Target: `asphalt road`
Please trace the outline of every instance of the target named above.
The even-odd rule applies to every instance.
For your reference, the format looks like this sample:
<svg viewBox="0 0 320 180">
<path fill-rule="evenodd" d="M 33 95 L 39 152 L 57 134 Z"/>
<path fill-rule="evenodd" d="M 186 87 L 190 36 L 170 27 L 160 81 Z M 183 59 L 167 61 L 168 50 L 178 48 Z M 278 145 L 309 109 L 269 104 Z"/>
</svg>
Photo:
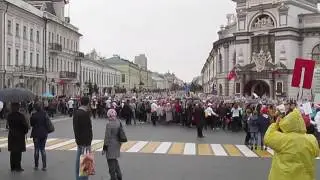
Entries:
<svg viewBox="0 0 320 180">
<path fill-rule="evenodd" d="M 230 152 L 235 149 L 228 151 L 229 156 L 201 155 L 186 155 L 183 153 L 175 154 L 132 153 L 124 152 L 119 160 L 123 173 L 124 179 L 135 180 L 193 180 L 197 179 L 206 180 L 240 180 L 257 179 L 262 180 L 267 179 L 271 158 L 267 158 L 240 156 L 231 156 Z M 181 144 L 193 143 L 197 145 L 202 144 L 222 144 L 237 145 L 242 144 L 244 134 L 219 131 L 206 133 L 206 138 L 200 140 L 196 138 L 196 130 L 173 125 L 168 127 L 162 126 L 153 127 L 149 125 L 140 125 L 136 126 L 125 127 L 129 141 L 178 142 Z M 23 155 L 23 167 L 26 171 L 20 174 L 9 172 L 9 153 L 4 151 L 0 153 L 0 179 L 7 180 L 40 180 L 44 179 L 49 180 L 69 180 L 74 179 L 75 151 L 51 150 L 47 151 L 48 161 L 48 172 L 36 171 L 33 170 L 33 153 L 31 148 Z M 56 131 L 49 138 L 73 138 L 72 123 L 69 119 L 55 122 Z M 96 160 L 96 175 L 91 178 L 91 180 L 108 180 L 109 176 L 105 158 L 101 156 L 100 152 L 96 152 L 95 158 Z M 94 128 L 94 139 L 103 139 L 105 122 L 104 120 L 95 120 L 93 124 Z M 319 170 L 320 161 L 317 161 L 317 172 L 319 178 L 320 176 Z M 0 133 L 0 136 L 5 136 L 5 133 Z"/>
</svg>

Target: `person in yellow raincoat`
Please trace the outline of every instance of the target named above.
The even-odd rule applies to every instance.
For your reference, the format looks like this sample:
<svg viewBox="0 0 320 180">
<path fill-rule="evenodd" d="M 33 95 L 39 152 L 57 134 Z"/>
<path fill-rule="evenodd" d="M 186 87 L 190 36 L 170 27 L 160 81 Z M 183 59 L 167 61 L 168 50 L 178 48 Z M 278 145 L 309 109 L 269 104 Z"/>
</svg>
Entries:
<svg viewBox="0 0 320 180">
<path fill-rule="evenodd" d="M 298 109 L 294 109 L 294 110 L 282 119 L 279 118 L 276 123 L 273 123 L 268 129 L 265 135 L 264 140 L 265 144 L 269 147 L 273 149 L 275 153 L 273 157 L 272 162 L 271 168 L 269 176 L 269 180 L 315 180 L 315 164 L 316 158 L 319 154 L 319 148 L 318 143 L 315 137 L 311 135 L 306 134 L 306 129 L 304 121 L 300 112 Z"/>
</svg>

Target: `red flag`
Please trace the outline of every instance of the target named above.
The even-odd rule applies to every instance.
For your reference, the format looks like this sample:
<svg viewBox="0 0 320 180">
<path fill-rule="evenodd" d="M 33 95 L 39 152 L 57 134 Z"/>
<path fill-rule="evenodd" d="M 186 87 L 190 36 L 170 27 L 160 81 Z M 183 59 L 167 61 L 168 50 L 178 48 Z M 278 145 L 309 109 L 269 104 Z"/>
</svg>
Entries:
<svg viewBox="0 0 320 180">
<path fill-rule="evenodd" d="M 227 77 L 228 81 L 229 81 L 237 77 L 237 75 L 234 67 L 228 74 Z"/>
<path fill-rule="evenodd" d="M 305 69 L 304 73 L 303 86 L 301 86 L 305 89 L 311 89 L 312 87 L 313 76 L 314 72 L 315 62 L 314 60 L 309 60 L 297 58 L 295 62 L 294 70 L 293 73 L 291 86 L 300 88 L 300 85 L 302 73 L 303 68 Z"/>
</svg>

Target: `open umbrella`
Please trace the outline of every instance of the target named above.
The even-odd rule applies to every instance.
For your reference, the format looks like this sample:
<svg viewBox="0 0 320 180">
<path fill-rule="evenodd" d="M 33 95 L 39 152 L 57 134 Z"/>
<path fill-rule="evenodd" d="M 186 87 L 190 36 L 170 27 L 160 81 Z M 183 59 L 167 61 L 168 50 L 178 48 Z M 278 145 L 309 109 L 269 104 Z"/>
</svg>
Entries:
<svg viewBox="0 0 320 180">
<path fill-rule="evenodd" d="M 29 101 L 34 100 L 36 96 L 30 91 L 26 89 L 20 88 L 5 88 L 0 90 L 0 101 L 5 102 L 18 102 Z"/>
<path fill-rule="evenodd" d="M 47 92 L 43 94 L 42 97 L 50 98 L 54 98 L 54 97 L 51 93 Z"/>
</svg>

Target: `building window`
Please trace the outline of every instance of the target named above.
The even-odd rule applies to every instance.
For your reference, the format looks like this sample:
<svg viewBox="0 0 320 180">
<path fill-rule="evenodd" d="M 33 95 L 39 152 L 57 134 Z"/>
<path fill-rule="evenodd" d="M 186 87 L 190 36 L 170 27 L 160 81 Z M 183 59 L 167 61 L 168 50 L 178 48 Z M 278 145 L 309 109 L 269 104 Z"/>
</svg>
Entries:
<svg viewBox="0 0 320 180">
<path fill-rule="evenodd" d="M 63 47 L 64 49 L 66 45 L 66 41 L 65 40 L 67 39 L 63 38 Z"/>
<path fill-rule="evenodd" d="M 37 43 L 40 43 L 40 32 L 38 30 L 36 33 L 36 37 Z"/>
<path fill-rule="evenodd" d="M 18 66 L 19 64 L 19 51 L 20 50 L 16 49 L 15 60 L 15 66 Z"/>
<path fill-rule="evenodd" d="M 238 81 L 236 84 L 235 82 L 235 93 L 237 94 L 241 94 L 241 85 Z"/>
<path fill-rule="evenodd" d="M 7 51 L 7 65 L 11 65 L 11 48 L 8 48 Z"/>
<path fill-rule="evenodd" d="M 220 53 L 219 53 L 219 61 L 218 59 L 219 65 L 219 73 L 222 73 L 223 71 L 222 72 L 223 68 L 222 58 L 222 54 Z"/>
<path fill-rule="evenodd" d="M 11 20 L 8 20 L 7 25 L 7 30 L 9 35 L 12 35 L 12 24 Z"/>
<path fill-rule="evenodd" d="M 33 29 L 31 27 L 30 32 L 30 41 L 33 41 Z"/>
<path fill-rule="evenodd" d="M 26 39 L 27 39 L 27 27 L 25 25 L 23 28 L 23 38 Z"/>
<path fill-rule="evenodd" d="M 51 38 L 51 43 L 54 43 L 54 33 L 52 31 Z"/>
<path fill-rule="evenodd" d="M 274 35 L 261 35 L 263 36 L 258 36 L 252 37 L 252 56 L 254 56 L 254 54 L 257 54 L 263 51 L 263 53 L 267 53 L 270 52 L 273 64 L 275 61 L 275 40 Z"/>
<path fill-rule="evenodd" d="M 26 51 L 23 51 L 23 64 L 25 67 L 26 63 L 26 57 L 27 59 L 26 55 Z"/>
<path fill-rule="evenodd" d="M 20 26 L 17 22 L 16 25 L 16 37 L 20 37 Z"/>
<path fill-rule="evenodd" d="M 277 82 L 276 83 L 276 94 L 282 94 L 283 92 L 283 82 L 279 82 L 281 81 Z"/>
<path fill-rule="evenodd" d="M 48 40 L 49 38 L 49 43 L 51 43 L 51 33 L 50 31 L 48 36 L 49 36 Z"/>
<path fill-rule="evenodd" d="M 317 47 L 316 45 L 312 51 L 312 59 L 316 61 L 316 66 L 319 67 L 320 67 L 320 44 L 317 45 Z"/>
<path fill-rule="evenodd" d="M 69 39 L 67 39 L 67 45 L 66 49 L 69 49 Z"/>
<path fill-rule="evenodd" d="M 122 74 L 122 83 L 125 83 L 126 77 L 125 79 L 125 74 Z"/>
<path fill-rule="evenodd" d="M 62 36 L 60 36 L 60 41 L 59 43 L 61 46 L 62 42 Z"/>
<path fill-rule="evenodd" d="M 40 62 L 40 58 L 38 53 L 36 56 L 36 67 L 39 67 Z"/>
<path fill-rule="evenodd" d="M 56 42 L 59 43 L 59 34 L 57 34 L 57 35 L 56 39 L 57 37 Z"/>
<path fill-rule="evenodd" d="M 49 72 L 51 69 L 51 57 L 49 57 L 47 69 Z"/>
<path fill-rule="evenodd" d="M 31 51 L 30 56 L 30 66 L 33 67 L 33 53 Z"/>
</svg>

